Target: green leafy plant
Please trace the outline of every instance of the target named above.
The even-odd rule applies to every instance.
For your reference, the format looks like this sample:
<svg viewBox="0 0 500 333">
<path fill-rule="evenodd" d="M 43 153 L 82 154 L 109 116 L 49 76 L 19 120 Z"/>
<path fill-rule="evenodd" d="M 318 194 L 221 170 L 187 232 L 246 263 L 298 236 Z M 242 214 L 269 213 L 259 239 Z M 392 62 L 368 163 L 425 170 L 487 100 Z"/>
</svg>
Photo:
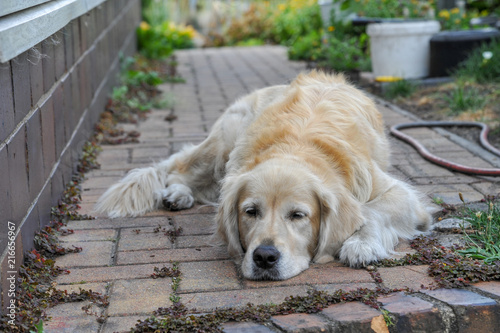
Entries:
<svg viewBox="0 0 500 333">
<path fill-rule="evenodd" d="M 488 12 L 484 10 L 481 13 L 477 10 L 470 8 L 466 10 L 461 10 L 456 7 L 451 9 L 443 9 L 438 12 L 437 18 L 440 22 L 443 30 L 465 30 L 470 29 L 470 23 L 471 19 L 480 17 L 488 15 Z"/>
<path fill-rule="evenodd" d="M 494 264 L 488 264 L 481 260 L 467 257 L 458 252 L 456 248 L 447 248 L 439 244 L 436 239 L 424 237 L 418 237 L 410 242 L 411 246 L 416 252 L 413 254 L 408 254 L 404 257 L 400 259 L 385 259 L 378 262 L 376 266 L 388 267 L 412 265 L 428 265 L 428 274 L 433 277 L 438 288 L 459 288 L 468 286 L 472 283 L 476 283 L 482 281 L 500 280 L 500 261 L 497 260 Z"/>
<path fill-rule="evenodd" d="M 342 2 L 342 9 L 356 14 L 360 16 L 376 18 L 417 18 L 428 17 L 432 13 L 433 1 L 396 0 L 346 0 Z"/>
<path fill-rule="evenodd" d="M 308 35 L 313 31 L 319 32 L 322 27 L 322 21 L 319 6 L 315 0 L 289 0 L 279 4 L 275 8 L 271 17 L 273 24 L 271 30 L 271 39 L 277 43 L 288 46 L 293 45 L 299 37 Z"/>
<path fill-rule="evenodd" d="M 360 44 L 360 38 L 354 36 L 341 40 L 333 37 L 329 39 L 328 47 L 325 52 L 328 66 L 333 69 L 339 71 L 344 71 L 363 70 L 370 66 L 370 63 Z"/>
<path fill-rule="evenodd" d="M 146 22 L 142 22 L 137 30 L 138 47 L 140 52 L 145 56 L 152 59 L 161 59 L 169 57 L 175 49 L 183 49 L 193 47 L 193 39 L 196 31 L 190 26 L 178 26 L 171 22 L 165 21 L 158 25 L 151 25 Z"/>
<path fill-rule="evenodd" d="M 394 322 L 393 321 L 391 315 L 390 317 L 390 312 L 384 309 L 381 309 L 382 314 L 385 322 L 387 326 L 387 327 L 391 327 L 395 326 Z"/>
<path fill-rule="evenodd" d="M 145 22 L 146 22 L 150 25 L 159 25 L 164 22 L 169 20 L 168 14 L 170 11 L 167 1 L 161 0 L 162 1 L 154 0 L 141 0 L 142 16 Z"/>
<path fill-rule="evenodd" d="M 444 99 L 448 104 L 450 108 L 452 114 L 458 114 L 464 111 L 471 110 L 475 111 L 482 108 L 487 102 L 486 98 L 480 94 L 478 89 L 474 87 L 459 83 L 455 89 L 451 91 L 451 95 L 445 95 Z"/>
<path fill-rule="evenodd" d="M 493 202 L 489 202 L 487 212 L 468 210 L 469 216 L 464 220 L 470 223 L 473 231 L 471 232 L 464 232 L 464 237 L 467 243 L 467 248 L 459 251 L 462 254 L 473 259 L 477 259 L 484 260 L 485 263 L 490 264 L 500 261 L 500 209 Z"/>
<path fill-rule="evenodd" d="M 288 53 L 289 59 L 294 60 L 307 60 L 311 61 L 317 60 L 321 58 L 323 54 L 321 39 L 320 34 L 316 31 L 312 31 L 307 35 L 298 37 L 295 43 L 288 48 Z"/>
<path fill-rule="evenodd" d="M 407 97 L 413 94 L 417 88 L 416 84 L 413 82 L 406 80 L 396 80 L 396 81 L 388 83 L 385 89 L 385 97 L 389 98 L 390 99 L 394 99 L 398 97 Z"/>
<path fill-rule="evenodd" d="M 441 197 L 435 196 L 431 198 L 433 199 L 432 200 L 435 204 L 440 205 L 444 203 L 444 201 Z"/>
<path fill-rule="evenodd" d="M 472 80 L 480 84 L 491 83 L 500 83 L 500 39 L 496 39 L 490 43 L 483 44 L 471 53 L 467 60 L 465 60 L 453 74 L 456 77 L 461 80 Z"/>
<path fill-rule="evenodd" d="M 233 18 L 225 32 L 222 38 L 226 44 L 231 45 L 245 46 L 262 45 L 270 38 L 270 33 L 272 25 L 272 21 L 270 19 L 271 12 L 269 3 L 259 2 L 253 2 L 245 12 L 239 17 Z"/>
</svg>

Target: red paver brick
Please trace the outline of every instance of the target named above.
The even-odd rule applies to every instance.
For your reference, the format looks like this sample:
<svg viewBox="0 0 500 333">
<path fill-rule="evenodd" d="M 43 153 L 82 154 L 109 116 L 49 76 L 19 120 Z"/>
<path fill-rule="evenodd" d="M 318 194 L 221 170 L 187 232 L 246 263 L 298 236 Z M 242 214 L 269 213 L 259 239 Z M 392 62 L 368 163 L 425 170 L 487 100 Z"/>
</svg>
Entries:
<svg viewBox="0 0 500 333">
<path fill-rule="evenodd" d="M 189 209 L 177 211 L 168 211 L 164 209 L 160 209 L 146 214 L 143 216 L 166 216 L 170 217 L 181 216 L 192 216 L 200 214 L 212 214 L 216 213 L 217 209 L 216 207 L 204 205 L 195 205 L 195 206 Z"/>
<path fill-rule="evenodd" d="M 347 292 L 353 291 L 359 289 L 367 289 L 374 290 L 378 287 L 376 283 L 359 283 L 355 282 L 357 283 L 352 283 L 330 284 L 322 284 L 312 285 L 314 288 L 320 291 L 324 291 L 330 293 L 334 293 L 340 290 Z"/>
<path fill-rule="evenodd" d="M 240 289 L 241 287 L 239 281 L 238 274 L 235 265 L 232 261 L 208 261 L 204 262 L 198 262 L 180 263 L 180 269 L 182 273 L 182 281 L 178 292 L 205 291 L 232 289 Z"/>
<path fill-rule="evenodd" d="M 388 332 L 387 326 L 381 312 L 369 306 L 359 302 L 349 302 L 347 303 L 343 303 L 332 305 L 322 310 L 322 313 L 330 319 L 334 320 L 340 324 L 340 331 L 359 332 L 367 332 L 371 331 L 382 332 Z"/>
<path fill-rule="evenodd" d="M 87 301 L 81 302 L 63 303 L 47 309 L 47 315 L 52 318 L 48 321 L 44 321 L 44 333 L 63 333 L 84 332 L 95 333 L 99 332 L 100 325 L 97 321 L 95 316 L 90 316 L 81 309 L 84 306 L 91 303 Z M 101 315 L 102 310 L 96 306 L 92 306 L 91 310 Z"/>
<path fill-rule="evenodd" d="M 496 303 L 493 299 L 483 296 L 467 290 L 457 289 L 437 289 L 435 290 L 422 290 L 422 292 L 430 296 L 440 300 L 451 305 L 460 306 L 474 306 L 491 305 L 495 305 Z"/>
<path fill-rule="evenodd" d="M 80 208 L 78 209 L 78 213 L 82 215 L 87 215 L 91 216 L 95 218 L 105 218 L 107 217 L 105 214 L 99 213 L 95 211 L 95 202 L 91 202 L 87 203 L 83 203 L 79 204 Z"/>
<path fill-rule="evenodd" d="M 426 294 L 452 306 L 455 313 L 459 331 L 476 332 L 496 332 L 500 326 L 500 307 L 496 301 L 490 298 L 482 296 L 471 291 L 458 289 L 439 289 L 435 290 L 422 290 Z"/>
<path fill-rule="evenodd" d="M 308 286 L 292 286 L 290 287 L 284 287 L 257 289 L 227 290 L 212 292 L 200 292 L 180 294 L 183 303 L 189 308 L 195 308 L 200 311 L 208 311 L 217 308 L 245 307 L 249 302 L 255 305 L 268 304 L 281 304 L 288 296 L 307 296 Z"/>
<path fill-rule="evenodd" d="M 172 278 L 161 278 L 153 279 L 146 279 L 122 280 L 114 282 L 110 290 L 110 304 L 107 310 L 108 315 L 113 316 L 119 315 L 142 314 L 149 314 L 160 307 L 170 307 L 172 303 L 169 298 L 172 291 L 171 286 L 172 282 Z"/>
<path fill-rule="evenodd" d="M 441 198 L 445 203 L 452 204 L 461 204 L 462 202 L 459 197 L 458 193 L 461 192 L 465 201 L 468 202 L 478 201 L 483 199 L 483 195 L 473 189 L 470 185 L 466 184 L 443 184 L 439 185 L 414 185 L 420 192 L 425 193 L 433 197 L 437 196 Z"/>
<path fill-rule="evenodd" d="M 56 278 L 57 283 L 62 284 L 79 283 L 83 281 L 88 282 L 94 282 L 109 281 L 121 279 L 146 278 L 149 278 L 154 271 L 154 267 L 159 265 L 157 264 L 145 264 L 141 265 L 128 265 L 104 267 L 78 268 L 72 268 L 70 274 L 60 275 Z"/>
<path fill-rule="evenodd" d="M 223 325 L 223 331 L 226 333 L 271 333 L 275 332 L 275 331 L 261 324 L 250 322 L 228 322 Z"/>
<path fill-rule="evenodd" d="M 177 227 L 182 227 L 182 235 L 186 236 L 189 235 L 195 235 L 212 234 L 214 224 L 215 214 L 197 214 L 193 215 L 180 215 L 173 217 Z"/>
<path fill-rule="evenodd" d="M 68 235 L 59 237 L 59 241 L 63 243 L 79 242 L 92 241 L 103 241 L 107 240 L 111 241 L 116 240 L 117 234 L 116 230 L 112 229 L 100 229 L 96 230 L 74 230 L 73 234 Z"/>
<path fill-rule="evenodd" d="M 393 314 L 397 314 L 397 320 L 395 328 L 398 332 L 442 332 L 446 330 L 445 324 L 441 316 L 437 307 L 431 303 L 423 300 L 419 298 L 401 293 L 396 293 L 387 296 L 379 297 L 378 300 L 382 303 L 384 308 Z"/>
<path fill-rule="evenodd" d="M 192 235 L 190 236 L 178 236 L 176 239 L 175 244 L 175 248 L 200 248 L 202 247 L 213 246 L 213 242 L 211 238 L 212 235 Z"/>
<path fill-rule="evenodd" d="M 167 217 L 161 217 L 156 217 L 120 218 L 113 219 L 99 218 L 94 220 L 90 220 L 68 221 L 68 228 L 75 230 L 90 229 L 102 229 L 125 228 L 131 228 L 150 227 L 155 227 L 159 225 L 168 229 L 169 227 L 169 221 Z"/>
<path fill-rule="evenodd" d="M 381 267 L 376 270 L 380 275 L 382 279 L 385 286 L 389 288 L 403 288 L 407 287 L 412 289 L 417 290 L 421 289 L 421 286 L 427 287 L 434 283 L 434 279 L 430 277 L 426 274 L 427 266 L 420 266 L 420 270 L 414 268 L 410 269 L 409 267 L 414 267 L 412 266 L 403 266 L 399 267 L 395 267 L 385 268 Z"/>
<path fill-rule="evenodd" d="M 123 177 L 119 176 L 110 176 L 108 177 L 97 177 L 87 178 L 81 185 L 83 189 L 90 188 L 95 188 L 93 189 L 100 188 L 107 188 L 116 183 Z"/>
<path fill-rule="evenodd" d="M 79 293 L 80 289 L 87 290 L 92 290 L 93 292 L 97 292 L 104 295 L 108 286 L 108 283 L 105 283 L 101 282 L 99 283 L 85 283 L 79 284 L 63 285 L 59 285 L 55 286 L 56 289 L 63 290 L 67 291 L 70 295 L 73 292 Z"/>
<path fill-rule="evenodd" d="M 82 248 L 82 251 L 77 253 L 69 253 L 63 256 L 57 257 L 55 261 L 56 265 L 64 268 L 73 267 L 103 266 L 112 264 L 112 257 L 114 250 L 115 242 L 107 241 L 92 241 L 88 242 L 75 242 L 65 245 L 65 247 L 69 247 L 73 246 Z"/>
<path fill-rule="evenodd" d="M 324 319 L 318 316 L 314 315 L 298 313 L 298 314 L 283 315 L 277 316 L 272 317 L 271 320 L 275 325 L 289 333 L 321 332 L 326 332 L 330 331 L 328 322 Z"/>
<path fill-rule="evenodd" d="M 494 295 L 498 297 L 500 297 L 500 282 L 498 281 L 491 281 L 487 282 L 482 282 L 474 284 L 473 286 L 483 291 Z"/>
<path fill-rule="evenodd" d="M 122 230 L 118 244 L 118 250 L 121 251 L 144 250 L 163 249 L 169 249 L 173 247 L 172 243 L 169 238 L 164 231 L 152 232 L 154 228 L 151 227 L 147 228 L 143 228 L 131 229 L 133 228 L 122 229 Z M 161 227 L 167 231 L 173 228 L 169 226 L 167 227 Z M 132 230 L 140 230 L 138 234 Z"/>
<path fill-rule="evenodd" d="M 155 263 L 175 261 L 189 262 L 190 261 L 215 260 L 221 260 L 230 259 L 230 258 L 225 248 L 215 247 L 201 247 L 199 248 L 173 249 L 167 250 L 154 250 L 140 251 L 120 252 L 118 253 L 117 264 L 121 265 L 126 264 L 151 263 Z"/>
<path fill-rule="evenodd" d="M 312 264 L 311 267 L 298 275 L 290 279 L 282 281 L 255 281 L 245 280 L 244 283 L 245 287 L 250 288 L 258 288 L 276 286 L 308 284 L 329 284 L 333 283 L 337 284 L 346 283 L 372 283 L 373 280 L 368 272 L 363 269 L 354 269 L 344 266 L 338 262 L 332 262 L 325 264 Z"/>
<path fill-rule="evenodd" d="M 112 316 L 107 318 L 105 323 L 103 326 L 101 333 L 114 333 L 118 332 L 121 333 L 130 332 L 131 328 L 136 326 L 138 320 L 144 320 L 150 317 L 148 316 L 142 315 L 131 315 L 129 316 L 120 316 L 114 317 Z"/>
<path fill-rule="evenodd" d="M 132 149 L 132 157 L 131 161 L 134 163 L 155 163 L 165 159 L 169 157 L 170 153 L 170 147 L 168 144 L 164 147 L 144 148 Z M 165 128 L 162 129 L 165 130 Z"/>
</svg>

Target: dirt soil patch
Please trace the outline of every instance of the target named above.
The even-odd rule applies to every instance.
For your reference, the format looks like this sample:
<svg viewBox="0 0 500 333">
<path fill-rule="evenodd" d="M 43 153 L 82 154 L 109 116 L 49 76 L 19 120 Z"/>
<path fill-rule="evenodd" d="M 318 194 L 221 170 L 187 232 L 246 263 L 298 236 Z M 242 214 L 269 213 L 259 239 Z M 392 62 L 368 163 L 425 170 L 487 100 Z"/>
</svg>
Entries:
<svg viewBox="0 0 500 333">
<path fill-rule="evenodd" d="M 468 84 L 463 88 L 462 93 L 457 93 L 458 86 L 455 82 L 436 86 L 417 88 L 409 97 L 398 97 L 390 101 L 401 108 L 414 114 L 425 121 L 439 121 L 443 120 L 450 121 L 476 121 L 486 123 L 490 128 L 488 139 L 493 146 L 500 149 L 500 84 L 484 85 L 474 85 Z M 469 140 L 478 142 L 480 130 L 478 128 L 464 127 L 448 127 L 446 129 Z M 478 106 L 469 108 L 463 111 L 457 111 L 455 106 L 466 102 L 472 98 L 478 102 Z"/>
</svg>

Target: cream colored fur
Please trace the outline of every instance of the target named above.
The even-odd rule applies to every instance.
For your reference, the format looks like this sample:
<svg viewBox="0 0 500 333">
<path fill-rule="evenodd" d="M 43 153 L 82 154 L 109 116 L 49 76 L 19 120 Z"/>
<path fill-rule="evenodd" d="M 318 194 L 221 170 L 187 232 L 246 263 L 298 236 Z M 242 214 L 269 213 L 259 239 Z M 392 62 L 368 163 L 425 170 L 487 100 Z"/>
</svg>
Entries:
<svg viewBox="0 0 500 333">
<path fill-rule="evenodd" d="M 259 90 L 239 100 L 230 107 L 215 124 L 207 139 L 199 145 L 188 147 L 152 167 L 132 170 L 126 177 L 106 191 L 97 204 L 96 209 L 113 217 L 140 215 L 159 208 L 164 201 L 172 209 L 188 209 L 196 202 L 220 204 L 216 220 L 216 236 L 228 245 L 228 251 L 241 266 L 242 275 L 250 279 L 287 279 L 306 269 L 311 261 L 325 263 L 337 257 L 347 265 L 358 267 L 388 256 L 400 238 L 410 238 L 420 230 L 426 230 L 430 223 L 430 217 L 418 193 L 410 186 L 390 176 L 387 172 L 389 161 L 389 150 L 381 116 L 370 99 L 339 76 L 313 72 L 299 76 L 291 85 L 271 87 Z M 263 246 L 274 249 L 279 258 L 271 267 L 260 267 L 255 255 Z"/>
</svg>

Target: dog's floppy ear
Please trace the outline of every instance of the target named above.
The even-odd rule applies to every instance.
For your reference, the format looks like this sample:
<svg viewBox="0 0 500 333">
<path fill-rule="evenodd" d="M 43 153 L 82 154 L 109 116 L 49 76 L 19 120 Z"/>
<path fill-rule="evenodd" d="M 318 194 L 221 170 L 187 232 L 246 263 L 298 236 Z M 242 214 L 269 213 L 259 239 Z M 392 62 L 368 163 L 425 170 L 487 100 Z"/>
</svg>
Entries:
<svg viewBox="0 0 500 333">
<path fill-rule="evenodd" d="M 323 263 L 332 261 L 334 256 L 338 253 L 344 241 L 349 237 L 365 223 L 361 213 L 361 205 L 348 190 L 332 191 L 322 187 L 317 193 L 320 201 L 321 209 L 321 219 L 318 239 L 318 243 L 313 261 L 319 263 Z"/>
<path fill-rule="evenodd" d="M 228 246 L 229 255 L 239 262 L 243 256 L 244 252 L 240 242 L 238 223 L 238 207 L 239 199 L 246 182 L 244 181 L 242 176 L 226 176 L 222 185 L 221 191 L 220 202 L 216 219 L 217 230 L 214 236 L 216 237 Z"/>
</svg>

